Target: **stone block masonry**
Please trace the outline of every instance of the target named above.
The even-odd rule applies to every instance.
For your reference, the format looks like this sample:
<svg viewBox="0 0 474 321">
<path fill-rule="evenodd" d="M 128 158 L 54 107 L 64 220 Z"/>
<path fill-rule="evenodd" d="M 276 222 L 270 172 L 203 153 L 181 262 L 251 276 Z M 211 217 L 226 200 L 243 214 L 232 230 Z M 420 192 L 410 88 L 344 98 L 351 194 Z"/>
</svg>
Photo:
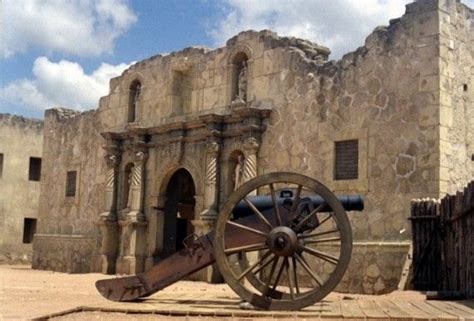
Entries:
<svg viewBox="0 0 474 321">
<path fill-rule="evenodd" d="M 5 263 L 31 262 L 33 236 L 37 224 L 40 190 L 43 131 L 43 121 L 5 114 L 0 114 L 0 262 Z"/>
<path fill-rule="evenodd" d="M 86 239 L 92 252 L 86 266 L 105 273 L 136 273 L 145 270 L 180 248 L 183 236 L 190 233 L 203 234 L 211 229 L 221 206 L 237 186 L 257 175 L 277 171 L 298 172 L 318 179 L 337 194 L 363 194 L 366 204 L 364 213 L 349 213 L 355 242 L 353 262 L 339 289 L 350 292 L 385 293 L 396 288 L 410 243 L 409 217 L 411 199 L 425 197 L 436 198 L 465 184 L 472 179 L 472 129 L 474 125 L 472 83 L 472 10 L 460 2 L 439 0 L 420 0 L 407 5 L 405 15 L 372 32 L 360 48 L 343 56 L 339 61 L 328 61 L 329 49 L 306 40 L 279 36 L 269 30 L 240 32 L 219 49 L 189 48 L 163 56 L 158 55 L 137 63 L 110 81 L 110 93 L 100 99 L 98 110 L 80 114 L 62 110 L 47 110 L 45 122 L 44 180 L 41 185 L 39 234 L 51 236 L 39 238 L 35 248 L 46 249 L 57 235 L 68 236 L 68 243 Z M 337 143 L 353 141 L 354 152 L 342 157 L 352 167 L 345 177 L 336 177 Z M 76 197 L 64 196 L 67 171 L 77 171 Z M 212 269 L 201 273 L 198 278 L 210 280 L 216 275 Z M 59 267 L 75 266 L 65 257 Z M 48 262 L 38 251 L 34 261 Z M 49 262 L 36 266 L 51 269 Z"/>
</svg>

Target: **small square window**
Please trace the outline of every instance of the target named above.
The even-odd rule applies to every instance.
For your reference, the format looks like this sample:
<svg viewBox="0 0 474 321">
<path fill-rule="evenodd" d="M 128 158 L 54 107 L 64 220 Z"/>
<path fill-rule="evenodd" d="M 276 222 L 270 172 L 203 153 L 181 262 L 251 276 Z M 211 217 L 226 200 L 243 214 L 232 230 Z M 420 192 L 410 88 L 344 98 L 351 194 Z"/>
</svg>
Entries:
<svg viewBox="0 0 474 321">
<path fill-rule="evenodd" d="M 334 180 L 341 180 L 358 179 L 358 140 L 347 140 L 345 141 L 340 141 L 335 143 L 335 159 Z"/>
<path fill-rule="evenodd" d="M 65 193 L 66 197 L 74 197 L 76 194 L 76 185 L 77 175 L 77 171 L 69 171 L 67 172 L 66 183 L 66 191 Z"/>
<path fill-rule="evenodd" d="M 42 161 L 41 158 L 31 157 L 30 156 L 29 169 L 29 180 L 32 181 L 40 181 L 41 175 L 41 165 Z"/>
<path fill-rule="evenodd" d="M 23 240 L 24 245 L 25 244 L 29 244 L 33 242 L 33 238 L 35 233 L 36 233 L 36 227 L 37 219 L 31 218 L 24 218 Z"/>
</svg>

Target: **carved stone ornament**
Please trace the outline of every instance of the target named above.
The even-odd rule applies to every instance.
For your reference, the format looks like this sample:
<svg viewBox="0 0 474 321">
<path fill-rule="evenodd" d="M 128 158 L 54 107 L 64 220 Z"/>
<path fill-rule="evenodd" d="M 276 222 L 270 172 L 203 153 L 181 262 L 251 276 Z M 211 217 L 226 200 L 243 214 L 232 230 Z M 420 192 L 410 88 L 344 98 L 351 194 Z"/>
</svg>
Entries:
<svg viewBox="0 0 474 321">
<path fill-rule="evenodd" d="M 246 140 L 244 143 L 243 148 L 250 153 L 256 153 L 258 150 L 260 144 L 259 143 L 257 139 L 253 137 L 251 137 L 247 139 Z"/>
<path fill-rule="evenodd" d="M 134 154 L 134 159 L 136 163 L 143 163 L 147 160 L 148 156 L 147 152 L 139 151 Z"/>
<path fill-rule="evenodd" d="M 116 167 L 119 165 L 120 161 L 120 157 L 119 155 L 111 154 L 107 154 L 105 157 L 105 161 L 107 166 L 110 168 Z"/>
<path fill-rule="evenodd" d="M 209 156 L 216 156 L 218 154 L 220 147 L 220 146 L 217 142 L 213 141 L 212 141 L 207 144 L 207 152 Z"/>
</svg>

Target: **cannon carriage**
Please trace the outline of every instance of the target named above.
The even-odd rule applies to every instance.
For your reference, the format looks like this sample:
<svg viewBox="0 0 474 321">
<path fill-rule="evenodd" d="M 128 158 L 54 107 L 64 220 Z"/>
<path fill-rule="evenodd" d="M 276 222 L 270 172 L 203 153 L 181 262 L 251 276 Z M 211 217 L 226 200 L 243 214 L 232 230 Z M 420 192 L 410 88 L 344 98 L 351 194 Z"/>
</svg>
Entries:
<svg viewBox="0 0 474 321">
<path fill-rule="evenodd" d="M 96 286 L 99 292 L 110 301 L 132 301 L 138 298 L 148 296 L 213 263 L 217 263 L 218 268 L 225 281 L 242 299 L 259 308 L 269 310 L 297 310 L 318 302 L 331 292 L 341 280 L 348 266 L 352 250 L 352 233 L 346 211 L 363 211 L 363 199 L 359 196 L 336 196 L 320 182 L 303 175 L 285 172 L 279 172 L 262 175 L 247 182 L 241 186 L 227 199 L 219 213 L 214 230 L 207 234 L 199 237 L 191 235 L 185 239 L 183 249 L 160 262 L 148 271 L 137 275 L 96 281 Z M 305 277 L 305 283 L 301 282 L 301 276 Z M 331 252 L 326 249 L 330 244 Z"/>
</svg>

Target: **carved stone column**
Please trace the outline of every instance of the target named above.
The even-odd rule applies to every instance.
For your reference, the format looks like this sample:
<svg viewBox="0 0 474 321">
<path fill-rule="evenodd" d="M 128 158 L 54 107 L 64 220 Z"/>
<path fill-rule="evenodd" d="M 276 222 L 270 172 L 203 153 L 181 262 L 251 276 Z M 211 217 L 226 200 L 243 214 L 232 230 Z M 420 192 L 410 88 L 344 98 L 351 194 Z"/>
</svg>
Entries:
<svg viewBox="0 0 474 321">
<path fill-rule="evenodd" d="M 215 141 L 211 141 L 207 143 L 206 164 L 205 178 L 204 201 L 204 211 L 200 213 L 200 219 L 207 221 L 215 221 L 217 218 L 217 211 L 218 189 L 217 185 L 219 174 L 219 169 L 218 165 L 221 146 Z"/>
<path fill-rule="evenodd" d="M 259 147 L 259 144 L 256 138 L 250 137 L 245 142 L 243 146 L 244 151 L 245 155 L 245 160 L 243 174 L 243 182 L 246 182 L 251 179 L 257 176 L 257 155 Z"/>
<path fill-rule="evenodd" d="M 128 274 L 139 273 L 143 271 L 144 267 L 146 240 L 146 228 L 147 224 L 145 216 L 143 213 L 143 208 L 145 177 L 145 168 L 148 155 L 145 151 L 139 150 L 134 153 L 134 164 L 130 180 L 129 207 L 129 211 L 125 218 L 119 222 L 122 231 L 121 238 L 120 255 L 117 270 L 119 274 Z"/>
<path fill-rule="evenodd" d="M 115 273 L 115 265 L 118 253 L 119 233 L 116 208 L 117 188 L 118 167 L 120 163 L 120 156 L 116 148 L 109 148 L 105 160 L 106 165 L 104 199 L 104 212 L 101 213 L 99 217 L 98 225 L 101 231 L 101 238 L 102 236 L 99 263 L 99 269 L 102 273 L 111 274 Z"/>
<path fill-rule="evenodd" d="M 136 220 L 140 221 L 145 219 L 143 212 L 144 187 L 145 183 L 145 168 L 148 155 L 145 151 L 136 151 L 134 157 L 134 164 L 131 175 L 130 182 L 130 195 L 131 199 L 129 200 L 130 208 L 129 206 L 130 211 L 127 216 L 133 216 L 132 220 Z"/>
</svg>

